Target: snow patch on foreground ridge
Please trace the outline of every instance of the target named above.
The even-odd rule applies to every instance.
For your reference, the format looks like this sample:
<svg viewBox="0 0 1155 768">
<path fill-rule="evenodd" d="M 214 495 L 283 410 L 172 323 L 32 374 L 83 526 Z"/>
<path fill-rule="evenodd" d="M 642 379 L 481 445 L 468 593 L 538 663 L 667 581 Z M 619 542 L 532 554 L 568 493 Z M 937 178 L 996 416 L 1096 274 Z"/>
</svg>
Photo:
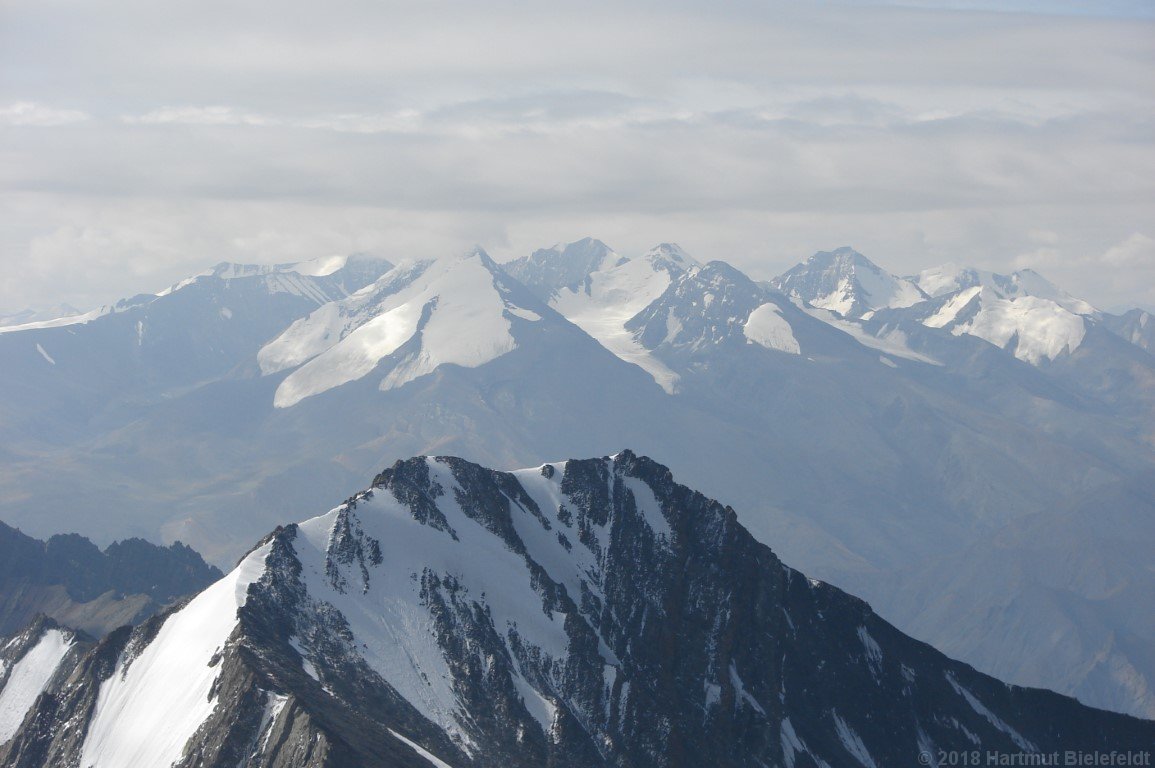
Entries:
<svg viewBox="0 0 1155 768">
<path fill-rule="evenodd" d="M 52 677 L 60 663 L 73 644 L 73 640 L 59 629 L 52 629 L 45 632 L 36 645 L 26 653 L 13 667 L 0 695 L 0 745 L 9 740 L 19 728 L 26 714 Z M 0 665 L 0 674 L 4 669 Z"/>
<path fill-rule="evenodd" d="M 80 765 L 95 768 L 122 766 L 167 766 L 179 760 L 188 741 L 214 710 L 217 701 L 209 694 L 220 672 L 220 664 L 212 664 L 213 656 L 222 650 L 237 623 L 237 609 L 245 604 L 249 585 L 261 576 L 270 545 L 266 545 L 249 554 L 237 568 L 166 619 L 152 642 L 137 656 L 128 651 L 122 654 L 113 673 L 101 686 L 81 754 Z"/>
</svg>

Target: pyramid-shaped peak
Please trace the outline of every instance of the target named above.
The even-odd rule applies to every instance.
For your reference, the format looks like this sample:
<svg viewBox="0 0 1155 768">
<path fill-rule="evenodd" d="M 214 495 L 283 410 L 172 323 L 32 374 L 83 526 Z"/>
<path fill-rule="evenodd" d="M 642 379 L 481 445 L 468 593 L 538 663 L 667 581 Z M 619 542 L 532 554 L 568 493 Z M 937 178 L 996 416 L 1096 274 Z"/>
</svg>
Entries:
<svg viewBox="0 0 1155 768">
<path fill-rule="evenodd" d="M 492 259 L 482 246 L 475 245 L 465 251 L 458 254 L 454 257 L 449 257 L 459 261 L 478 260 L 484 264 L 494 264 Z"/>
<path fill-rule="evenodd" d="M 694 268 L 691 272 L 700 279 L 714 279 L 719 278 L 738 283 L 747 284 L 752 284 L 753 280 L 742 271 L 727 262 L 719 260 L 711 260 L 705 264 Z"/>
<path fill-rule="evenodd" d="M 807 259 L 805 264 L 815 266 L 836 266 L 847 271 L 852 271 L 857 267 L 865 267 L 877 272 L 882 272 L 881 268 L 860 252 L 849 246 L 843 246 L 830 251 L 821 251 L 814 254 Z"/>
<path fill-rule="evenodd" d="M 662 243 L 648 250 L 643 257 L 657 268 L 686 270 L 692 267 L 700 266 L 700 264 L 682 248 L 674 243 Z"/>
<path fill-rule="evenodd" d="M 858 318 L 870 311 L 885 307 L 907 307 L 924 300 L 928 297 L 914 282 L 891 275 L 851 247 L 846 246 L 830 251 L 820 251 L 771 281 L 774 287 L 786 294 L 802 300 L 814 306 L 834 311 L 845 317 Z"/>
</svg>

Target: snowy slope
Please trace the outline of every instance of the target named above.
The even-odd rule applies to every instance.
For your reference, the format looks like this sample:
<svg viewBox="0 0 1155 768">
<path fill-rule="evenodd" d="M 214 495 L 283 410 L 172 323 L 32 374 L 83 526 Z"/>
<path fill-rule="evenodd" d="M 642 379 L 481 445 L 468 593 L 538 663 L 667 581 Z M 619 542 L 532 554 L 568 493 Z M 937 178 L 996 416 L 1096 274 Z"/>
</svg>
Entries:
<svg viewBox="0 0 1155 768">
<path fill-rule="evenodd" d="M 426 473 L 431 487 L 440 489 L 436 522 L 416 520 L 408 506 L 389 493 L 378 493 L 358 500 L 354 517 L 343 507 L 302 524 L 294 550 L 304 565 L 303 579 L 310 596 L 336 606 L 348 620 L 353 642 L 371 668 L 467 751 L 472 745 L 468 730 L 469 713 L 463 709 L 454 692 L 451 669 L 435 641 L 435 622 L 428 614 L 427 586 L 412 576 L 426 572 L 450 575 L 465 587 L 465 595 L 485 596 L 485 605 L 500 633 L 515 630 L 528 649 L 541 658 L 564 662 L 568 643 L 562 615 L 544 615 L 531 577 L 521 556 L 461 509 L 461 487 L 447 465 L 428 459 L 420 471 Z M 350 568 L 335 576 L 328 557 L 332 544 L 353 519 L 357 537 L 381 542 L 381 555 L 390 565 L 367 576 Z M 543 730 L 549 730 L 552 705 L 524 681 L 521 688 L 529 694 L 528 704 Z M 551 551 L 562 547 L 552 535 L 537 537 Z M 311 637 L 300 642 L 306 653 L 316 653 Z M 514 529 L 525 529 L 520 518 L 514 520 Z M 557 504 L 544 508 L 555 512 Z M 553 495 L 560 498 L 554 483 Z"/>
<path fill-rule="evenodd" d="M 1074 352 L 1083 341 L 1089 320 L 1082 315 L 1071 312 L 1055 301 L 1030 295 L 1008 298 L 996 290 L 982 286 L 974 286 L 949 295 L 939 308 L 921 321 L 928 327 L 949 329 L 954 335 L 967 334 L 981 338 L 1000 348 L 1011 350 L 1016 358 L 1034 365 Z"/>
<path fill-rule="evenodd" d="M 1052 302 L 1072 314 L 1096 316 L 1100 313 L 1092 305 L 1067 293 L 1030 268 L 1004 275 L 988 271 L 956 266 L 950 263 L 925 270 L 911 279 L 928 295 L 935 298 L 977 287 L 985 288 L 1000 298 L 1011 300 L 1026 297 L 1032 297 Z"/>
<path fill-rule="evenodd" d="M 11 668 L 6 671 L 0 663 L 0 680 L 4 684 L 0 688 L 0 744 L 7 742 L 18 730 L 26 714 L 46 687 L 75 641 L 71 633 L 54 627 L 44 632 L 34 646 L 27 650 Z"/>
<path fill-rule="evenodd" d="M 926 360 L 928 356 L 908 348 L 904 334 L 885 323 L 877 334 L 863 328 L 878 310 L 892 310 L 887 317 L 915 316 L 927 327 L 948 329 L 951 333 L 975 336 L 1013 353 L 1018 359 L 1037 365 L 1075 351 L 1083 341 L 1087 319 L 1097 322 L 1102 315 L 1093 306 L 1063 291 L 1029 268 L 1005 275 L 948 264 L 925 270 L 913 278 L 900 278 L 886 272 L 851 248 L 819 253 L 773 280 L 771 284 L 796 299 L 812 316 L 824 320 L 867 345 L 908 358 Z"/>
<path fill-rule="evenodd" d="M 262 574 L 268 546 L 254 550 L 231 572 L 166 619 L 153 639 L 144 648 L 131 648 L 119 658 L 113 674 L 101 685 L 80 754 L 80 764 L 89 768 L 118 768 L 132 765 L 169 766 L 180 758 L 186 744 L 215 708 L 211 693 L 221 671 L 214 659 L 226 643 L 237 624 L 237 609 L 245 604 L 249 585 Z"/>
<path fill-rule="evenodd" d="M 773 286 L 784 293 L 819 308 L 835 312 L 846 318 L 858 318 L 871 311 L 885 307 L 907 307 L 924 300 L 926 296 L 918 286 L 910 281 L 887 273 L 861 254 L 849 247 L 843 247 L 830 252 L 819 252 L 771 281 Z"/>
<path fill-rule="evenodd" d="M 82 314 L 82 312 L 69 304 L 65 303 L 37 311 L 29 309 L 11 313 L 0 313 L 0 327 L 20 325 L 36 322 L 65 318 L 71 316 Z"/>
<path fill-rule="evenodd" d="M 591 257 L 574 261 L 574 247 L 587 241 L 537 252 L 527 259 L 507 265 L 509 273 L 543 293 L 553 308 L 593 337 L 616 356 L 643 369 L 668 393 L 673 394 L 678 390 L 678 375 L 651 354 L 626 327 L 627 322 L 661 296 L 675 278 L 697 263 L 676 244 L 660 244 L 636 259 L 625 259 L 607 248 Z M 543 280 L 542 275 L 558 276 L 552 284 Z"/>
<path fill-rule="evenodd" d="M 326 305 L 298 321 L 257 353 L 264 376 L 295 368 L 278 386 L 274 400 L 276 407 L 287 408 L 313 396 L 364 377 L 376 369 L 380 363 L 408 345 L 382 380 L 379 388 L 388 391 L 433 372 L 441 365 L 480 366 L 517 348 L 512 323 L 540 321 L 540 314 L 515 304 L 496 273 L 498 267 L 478 248 L 462 256 L 399 266 L 348 299 Z"/>
<path fill-rule="evenodd" d="M 1019 359 L 1034 365 L 1074 352 L 1082 343 L 1089 322 L 1099 322 L 1103 315 L 1090 304 L 1065 292 L 1031 269 L 1020 270 L 1006 275 L 949 264 L 923 271 L 913 279 L 931 296 L 946 300 L 922 321 L 928 327 L 947 328 L 956 335 L 965 333 L 984 339 L 1001 348 L 1010 350 Z"/>
<path fill-rule="evenodd" d="M 256 367 L 252 358 L 261 347 L 306 313 L 375 281 L 388 263 L 361 257 L 347 259 L 344 266 L 325 275 L 306 275 L 274 268 L 224 264 L 157 294 L 140 295 L 87 315 L 0 330 L 0 443 L 21 451 L 32 443 L 71 444 L 137 420 L 148 405 L 191 397 L 220 381 Z M 324 271 L 333 265 L 310 265 L 307 271 Z M 56 532 L 64 526 L 53 526 L 39 532 Z"/>
<path fill-rule="evenodd" d="M 101 307 L 97 309 L 82 313 L 72 313 L 61 316 L 39 320 L 33 320 L 5 325 L 0 325 L 0 334 L 39 329 L 64 327 L 74 325 L 87 323 L 98 318 L 116 311 L 117 305 Z"/>
<path fill-rule="evenodd" d="M 770 301 L 757 307 L 749 315 L 743 329 L 745 335 L 751 343 L 756 343 L 767 348 L 800 355 L 800 346 L 788 321 L 783 317 L 781 309 Z"/>
</svg>

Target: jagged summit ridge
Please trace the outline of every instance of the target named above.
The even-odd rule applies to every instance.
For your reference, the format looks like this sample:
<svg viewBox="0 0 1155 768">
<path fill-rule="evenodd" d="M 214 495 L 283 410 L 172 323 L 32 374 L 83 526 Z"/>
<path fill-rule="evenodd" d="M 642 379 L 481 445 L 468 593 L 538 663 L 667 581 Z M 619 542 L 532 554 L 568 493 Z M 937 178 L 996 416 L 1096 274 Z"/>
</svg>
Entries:
<svg viewBox="0 0 1155 768">
<path fill-rule="evenodd" d="M 0 751 L 4 764 L 161 765 L 275 765 L 294 768 L 347 765 L 423 765 L 430 761 L 479 766 L 900 765 L 923 751 L 977 749 L 1043 753 L 1059 749 L 1137 749 L 1155 737 L 1155 724 L 1093 710 L 1051 693 L 1007 686 L 900 634 L 861 601 L 788 568 L 738 524 L 735 511 L 676 483 L 667 468 L 628 450 L 614 456 L 552 463 L 513 472 L 496 471 L 452 457 L 419 457 L 397 462 L 361 493 L 322 516 L 276 529 L 227 576 L 184 606 L 128 634 L 112 635 L 79 663 L 67 682 L 38 702 L 25 726 Z"/>
</svg>

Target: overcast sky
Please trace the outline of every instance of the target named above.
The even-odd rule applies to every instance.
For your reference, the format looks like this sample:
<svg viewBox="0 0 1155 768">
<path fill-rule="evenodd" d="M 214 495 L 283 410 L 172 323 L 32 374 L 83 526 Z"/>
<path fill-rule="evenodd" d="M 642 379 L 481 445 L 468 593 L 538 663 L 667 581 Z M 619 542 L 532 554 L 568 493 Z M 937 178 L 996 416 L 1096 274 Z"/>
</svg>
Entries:
<svg viewBox="0 0 1155 768">
<path fill-rule="evenodd" d="M 844 2 L 510 2 L 230 0 L 0 0 L 0 312 L 69 302 L 83 309 L 141 291 L 152 292 L 219 261 L 281 262 L 361 250 L 393 258 L 439 255 L 480 243 L 500 261 L 558 241 L 596 235 L 627 256 L 662 241 L 676 241 L 701 260 L 724 259 L 762 279 L 777 274 L 815 251 L 849 244 L 899 275 L 947 261 L 1005 271 L 1028 265 L 1105 309 L 1155 305 L 1155 0 Z"/>
</svg>

